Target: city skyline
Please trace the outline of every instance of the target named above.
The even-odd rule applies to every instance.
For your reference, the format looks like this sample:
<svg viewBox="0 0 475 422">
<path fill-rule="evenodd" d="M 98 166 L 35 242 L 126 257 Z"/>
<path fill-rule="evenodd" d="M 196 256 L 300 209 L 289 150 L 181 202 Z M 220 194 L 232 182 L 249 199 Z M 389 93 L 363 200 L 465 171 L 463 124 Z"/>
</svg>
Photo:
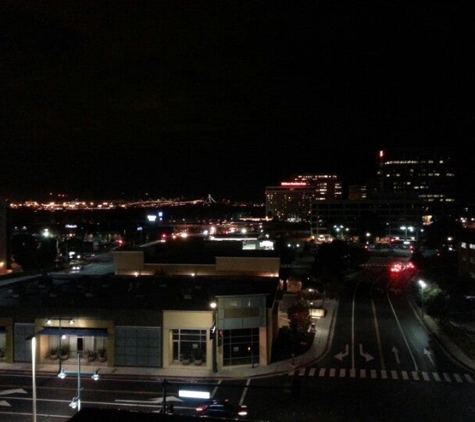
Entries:
<svg viewBox="0 0 475 422">
<path fill-rule="evenodd" d="M 0 195 L 22 201 L 47 196 L 49 192 L 68 194 L 69 199 L 117 199 L 174 197 L 201 198 L 210 194 L 216 199 L 263 201 L 265 186 L 275 186 L 297 174 L 337 174 L 345 185 L 366 183 L 376 175 L 376 154 L 379 149 L 416 146 L 446 152 L 456 160 L 461 195 L 472 195 L 475 176 L 470 149 L 464 151 L 459 145 L 471 144 L 473 136 L 469 95 L 473 70 L 469 61 L 468 18 L 462 5 L 447 1 L 410 4 L 393 2 L 345 3 L 309 3 L 304 5 L 231 2 L 213 3 L 186 1 L 136 2 L 67 2 L 22 2 L 6 0 L 1 6 L 0 20 L 6 36 L 0 45 L 3 59 L 1 93 L 3 122 L 0 126 Z"/>
</svg>

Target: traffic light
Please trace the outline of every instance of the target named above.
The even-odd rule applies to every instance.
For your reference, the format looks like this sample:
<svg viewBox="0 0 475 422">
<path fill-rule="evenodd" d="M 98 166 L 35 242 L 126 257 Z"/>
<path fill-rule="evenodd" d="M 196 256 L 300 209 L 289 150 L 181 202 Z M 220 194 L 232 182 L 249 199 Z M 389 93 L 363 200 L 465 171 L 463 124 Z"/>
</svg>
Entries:
<svg viewBox="0 0 475 422">
<path fill-rule="evenodd" d="M 210 332 L 209 335 L 210 340 L 214 340 L 214 336 L 216 331 L 216 324 L 212 324 L 214 325 L 210 328 Z"/>
</svg>

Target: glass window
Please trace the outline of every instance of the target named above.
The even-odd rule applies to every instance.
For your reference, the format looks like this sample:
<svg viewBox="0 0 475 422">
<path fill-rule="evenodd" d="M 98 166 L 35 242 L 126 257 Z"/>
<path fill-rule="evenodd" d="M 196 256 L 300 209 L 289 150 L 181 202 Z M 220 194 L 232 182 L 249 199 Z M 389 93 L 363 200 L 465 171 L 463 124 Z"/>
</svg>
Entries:
<svg viewBox="0 0 475 422">
<path fill-rule="evenodd" d="M 225 330 L 223 332 L 223 366 L 231 366 L 247 364 L 257 364 L 259 361 L 259 328 L 246 328 L 248 329 Z"/>
<path fill-rule="evenodd" d="M 207 330 L 172 329 L 173 353 L 173 362 L 181 362 L 186 357 L 193 360 L 195 355 L 194 351 L 197 349 L 201 349 L 203 357 L 203 361 L 206 361 Z"/>
</svg>

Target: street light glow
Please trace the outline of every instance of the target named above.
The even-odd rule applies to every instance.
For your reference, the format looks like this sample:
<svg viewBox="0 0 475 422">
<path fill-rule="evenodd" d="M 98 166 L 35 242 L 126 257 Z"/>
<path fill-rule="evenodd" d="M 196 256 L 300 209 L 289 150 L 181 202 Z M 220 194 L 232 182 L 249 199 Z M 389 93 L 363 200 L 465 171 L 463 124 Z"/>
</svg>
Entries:
<svg viewBox="0 0 475 422">
<path fill-rule="evenodd" d="M 420 294 L 421 296 L 421 317 L 424 317 L 424 290 L 426 286 L 427 288 L 427 283 L 420 279 L 418 282 L 421 288 Z"/>
</svg>

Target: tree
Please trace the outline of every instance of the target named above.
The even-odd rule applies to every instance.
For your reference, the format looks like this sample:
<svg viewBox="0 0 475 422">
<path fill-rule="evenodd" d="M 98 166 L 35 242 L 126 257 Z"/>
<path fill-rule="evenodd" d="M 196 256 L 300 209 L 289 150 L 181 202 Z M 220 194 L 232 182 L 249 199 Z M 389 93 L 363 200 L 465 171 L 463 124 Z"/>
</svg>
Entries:
<svg viewBox="0 0 475 422">
<path fill-rule="evenodd" d="M 311 322 L 309 307 L 307 301 L 303 299 L 301 299 L 290 306 L 287 313 L 288 313 L 289 324 L 292 332 L 297 333 L 307 332 L 309 326 Z"/>
<path fill-rule="evenodd" d="M 56 240 L 51 238 L 35 236 L 28 234 L 19 234 L 13 236 L 11 242 L 12 259 L 16 263 L 25 271 L 35 270 L 53 267 L 57 253 L 56 246 Z"/>
<path fill-rule="evenodd" d="M 438 319 L 441 321 L 445 321 L 448 317 L 450 309 L 450 295 L 445 291 L 441 289 L 438 285 L 434 283 L 427 286 L 424 291 L 424 301 L 423 305 L 426 313 L 429 315 Z"/>
<path fill-rule="evenodd" d="M 20 265 L 23 270 L 26 271 L 38 268 L 38 265 L 36 259 L 36 255 L 37 243 L 34 237 L 30 234 L 19 234 L 13 236 L 11 242 L 11 248 L 12 260 L 19 265 Z"/>
</svg>

